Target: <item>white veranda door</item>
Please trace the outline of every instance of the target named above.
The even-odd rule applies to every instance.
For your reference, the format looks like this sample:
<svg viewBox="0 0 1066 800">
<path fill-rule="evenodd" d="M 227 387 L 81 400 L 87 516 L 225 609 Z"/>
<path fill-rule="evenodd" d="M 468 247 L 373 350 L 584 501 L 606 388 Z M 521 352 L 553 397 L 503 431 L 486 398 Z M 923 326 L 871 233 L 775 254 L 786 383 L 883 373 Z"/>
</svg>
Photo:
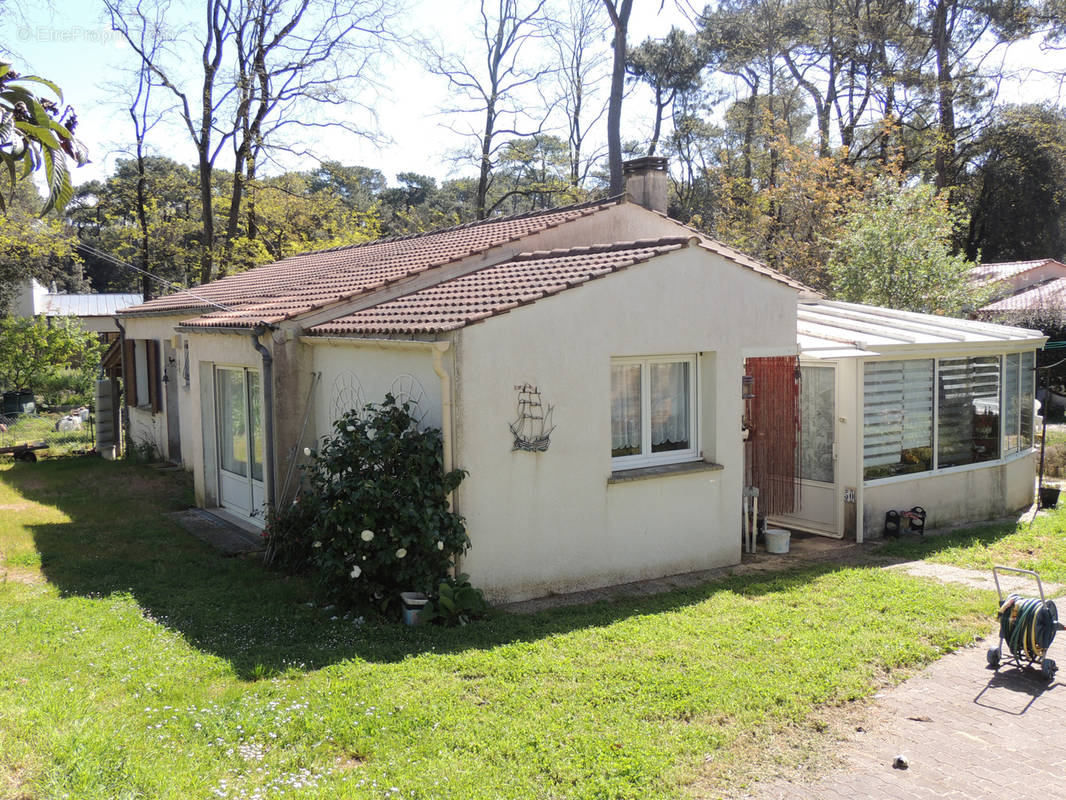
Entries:
<svg viewBox="0 0 1066 800">
<path fill-rule="evenodd" d="M 801 423 L 799 476 L 800 492 L 799 510 L 796 514 L 810 529 L 832 535 L 838 535 L 835 444 L 835 368 L 830 366 L 814 366 L 802 365 L 801 370 L 800 415 Z"/>
<path fill-rule="evenodd" d="M 262 519 L 264 499 L 263 466 L 263 443 L 259 372 L 245 368 L 215 367 L 216 435 L 218 445 L 219 501 L 221 506 L 246 517 Z"/>
</svg>

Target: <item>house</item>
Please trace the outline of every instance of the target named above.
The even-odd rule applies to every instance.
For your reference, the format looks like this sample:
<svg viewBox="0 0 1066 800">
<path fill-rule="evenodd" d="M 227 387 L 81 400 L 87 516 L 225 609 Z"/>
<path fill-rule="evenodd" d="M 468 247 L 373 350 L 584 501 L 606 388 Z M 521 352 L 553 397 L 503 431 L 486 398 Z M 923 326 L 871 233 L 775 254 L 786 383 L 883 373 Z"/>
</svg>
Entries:
<svg viewBox="0 0 1066 800">
<path fill-rule="evenodd" d="M 109 342 L 119 337 L 119 331 L 115 322 L 115 314 L 122 309 L 143 303 L 143 295 L 134 293 L 71 294 L 58 292 L 53 285 L 51 291 L 33 278 L 20 286 L 12 302 L 12 312 L 15 316 L 26 317 L 43 316 L 47 318 L 64 317 L 76 317 L 85 330 L 96 332 L 102 341 Z"/>
<path fill-rule="evenodd" d="M 1066 308 L 1066 265 L 1054 259 L 1048 258 L 1024 261 L 980 264 L 973 269 L 971 274 L 974 281 L 991 289 L 988 301 L 973 313 L 976 318 L 989 320 L 1020 320 L 1032 322 L 1050 322 L 1063 319 Z"/>
<path fill-rule="evenodd" d="M 344 412 L 392 394 L 413 404 L 422 423 L 442 429 L 445 468 L 461 467 L 470 473 L 451 500 L 465 518 L 472 545 L 461 567 L 496 602 L 739 563 L 742 497 L 749 473 L 742 422 L 750 411 L 744 374 L 773 366 L 782 386 L 798 400 L 797 336 L 803 313 L 846 314 L 801 284 L 665 216 L 666 160 L 648 157 L 627 163 L 628 195 L 442 230 L 299 255 L 120 312 L 131 442 L 154 448 L 193 471 L 197 503 L 249 525 L 263 525 L 263 509 L 293 496 L 303 455 Z M 860 391 L 866 362 L 894 355 L 883 341 L 859 348 L 855 332 L 824 331 L 832 344 L 803 362 L 840 364 L 829 386 L 844 393 Z M 1039 334 L 1005 342 L 983 325 L 1003 362 L 1038 345 Z M 534 401 L 551 408 L 552 424 L 523 440 L 523 415 Z M 798 452 L 796 413 L 778 445 L 786 462 Z M 934 359 L 958 354 L 964 333 L 944 333 Z M 863 394 L 834 401 L 854 429 Z M 831 494 L 855 480 L 842 470 L 827 483 Z M 773 418 L 768 395 L 755 385 L 763 416 Z M 1001 495 L 1000 502 L 1024 504 L 1014 492 Z M 806 513 L 806 494 L 790 513 Z M 824 532 L 840 533 L 837 517 Z M 751 438 L 766 443 L 768 427 Z M 974 351 L 989 350 L 974 337 Z"/>
<path fill-rule="evenodd" d="M 800 379 L 799 399 L 801 426 L 796 509 L 773 520 L 782 527 L 856 539 L 882 534 L 886 511 L 923 507 L 930 527 L 992 518 L 1032 504 L 1034 492 L 1034 418 L 1035 352 L 1047 339 L 1040 331 L 866 306 L 822 300 L 800 303 L 797 314 Z"/>
<path fill-rule="evenodd" d="M 118 316 L 124 329 L 131 442 L 146 442 L 193 471 L 197 503 L 261 525 L 263 504 L 292 496 L 302 454 L 345 411 L 393 393 L 416 404 L 425 423 L 443 429 L 447 467 L 460 466 L 471 473 L 453 499 L 473 542 L 462 566 L 493 600 L 515 599 L 735 563 L 740 559 L 739 525 L 743 471 L 741 378 L 746 357 L 795 354 L 796 307 L 806 287 L 640 204 L 665 206 L 665 161 L 655 158 L 630 165 L 632 200 L 622 197 L 298 256 L 125 310 Z M 522 387 L 536 387 L 556 426 L 543 453 L 514 448 L 513 431 Z"/>
</svg>

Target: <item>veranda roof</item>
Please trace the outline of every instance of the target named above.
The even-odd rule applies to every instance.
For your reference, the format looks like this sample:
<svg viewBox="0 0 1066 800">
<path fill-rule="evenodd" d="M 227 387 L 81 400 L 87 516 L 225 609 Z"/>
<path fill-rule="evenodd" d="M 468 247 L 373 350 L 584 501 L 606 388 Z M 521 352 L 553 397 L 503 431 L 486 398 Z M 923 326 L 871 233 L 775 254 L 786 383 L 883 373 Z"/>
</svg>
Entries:
<svg viewBox="0 0 1066 800">
<path fill-rule="evenodd" d="M 822 359 L 870 357 L 881 355 L 901 355 L 909 352 L 932 353 L 942 351 L 1019 349 L 1042 347 L 1047 337 L 1039 331 L 985 322 L 834 301 L 820 300 L 799 303 L 797 318 L 797 340 L 801 356 Z"/>
</svg>

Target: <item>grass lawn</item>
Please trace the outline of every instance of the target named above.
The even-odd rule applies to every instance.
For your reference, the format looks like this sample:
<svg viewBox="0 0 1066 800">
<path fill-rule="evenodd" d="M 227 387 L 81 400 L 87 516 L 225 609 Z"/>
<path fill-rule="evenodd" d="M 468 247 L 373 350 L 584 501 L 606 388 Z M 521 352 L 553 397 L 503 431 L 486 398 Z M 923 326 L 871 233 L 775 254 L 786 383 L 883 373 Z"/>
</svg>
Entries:
<svg viewBox="0 0 1066 800">
<path fill-rule="evenodd" d="M 310 604 L 310 586 L 266 571 L 256 561 L 222 558 L 160 515 L 191 503 L 183 479 L 143 467 L 82 458 L 0 467 L 0 798 L 131 798 L 668 798 L 711 793 L 728 780 L 744 781 L 743 761 L 757 743 L 812 724 L 815 709 L 852 700 L 992 628 L 993 596 L 871 568 L 823 568 L 726 580 L 700 589 L 526 616 L 500 614 L 462 629 L 419 628 L 359 620 Z"/>
<path fill-rule="evenodd" d="M 947 534 L 920 538 L 908 537 L 902 540 L 885 544 L 880 552 L 885 555 L 924 560 L 973 569 L 990 570 L 997 564 L 1038 571 L 1043 581 L 1066 582 L 1066 493 L 1057 509 L 1051 513 L 1041 512 L 1032 523 L 1001 522 L 981 525 Z"/>
</svg>

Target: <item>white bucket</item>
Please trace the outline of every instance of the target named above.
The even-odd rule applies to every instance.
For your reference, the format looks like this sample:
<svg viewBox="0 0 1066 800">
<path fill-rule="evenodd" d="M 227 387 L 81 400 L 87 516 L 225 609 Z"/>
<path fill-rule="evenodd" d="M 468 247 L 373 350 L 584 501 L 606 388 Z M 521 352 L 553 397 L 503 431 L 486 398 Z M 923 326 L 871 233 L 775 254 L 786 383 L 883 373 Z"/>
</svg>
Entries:
<svg viewBox="0 0 1066 800">
<path fill-rule="evenodd" d="M 766 528 L 765 533 L 766 552 L 776 554 L 785 554 L 789 552 L 790 533 L 787 529 L 770 528 Z"/>
</svg>

